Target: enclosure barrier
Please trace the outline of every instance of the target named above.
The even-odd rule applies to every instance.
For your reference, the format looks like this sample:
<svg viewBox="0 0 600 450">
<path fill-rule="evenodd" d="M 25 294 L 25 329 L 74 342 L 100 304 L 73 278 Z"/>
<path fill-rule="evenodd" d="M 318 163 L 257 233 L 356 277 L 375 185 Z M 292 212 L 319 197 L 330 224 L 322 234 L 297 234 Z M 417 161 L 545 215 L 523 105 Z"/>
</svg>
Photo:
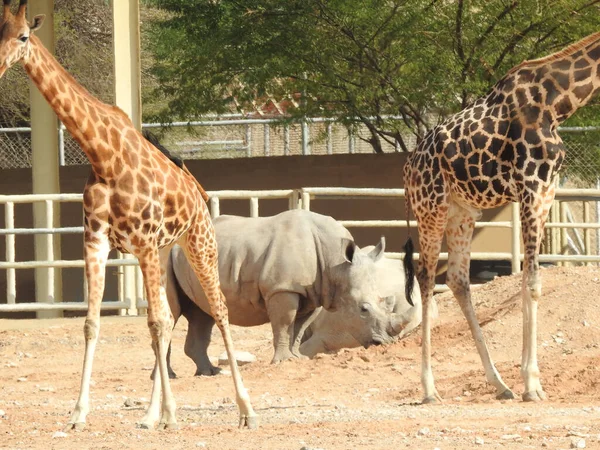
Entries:
<svg viewBox="0 0 600 450">
<path fill-rule="evenodd" d="M 83 227 L 53 227 L 53 213 L 55 203 L 68 202 L 82 202 L 83 194 L 48 194 L 44 195 L 0 195 L 0 205 L 4 205 L 5 228 L 0 230 L 0 235 L 5 236 L 6 260 L 0 263 L 0 268 L 6 271 L 6 304 L 0 304 L 0 312 L 56 310 L 87 310 L 87 302 L 85 285 L 81 302 L 55 302 L 54 270 L 67 267 L 84 268 L 84 260 L 55 260 L 53 250 L 53 235 L 83 233 Z M 396 198 L 402 202 L 404 198 L 404 189 L 392 189 L 328 188 L 309 187 L 300 189 L 261 191 L 208 191 L 211 215 L 214 219 L 220 215 L 220 205 L 222 200 L 249 200 L 250 217 L 259 217 L 259 200 L 270 199 L 288 199 L 288 209 L 302 208 L 310 211 L 311 200 L 341 198 L 349 199 L 364 198 Z M 585 254 L 562 254 L 555 250 L 563 249 L 563 245 L 553 245 L 553 253 L 540 255 L 540 262 L 563 262 L 600 263 L 600 255 L 592 254 L 589 230 L 600 230 L 600 224 L 587 222 L 574 222 L 568 220 L 568 216 L 560 206 L 564 202 L 581 201 L 585 203 L 600 201 L 600 190 L 580 189 L 557 189 L 555 202 L 559 205 L 560 221 L 547 223 L 548 230 L 558 230 L 564 239 L 569 229 L 582 229 L 587 233 L 583 239 Z M 118 274 L 118 297 L 116 301 L 102 301 L 102 310 L 118 310 L 122 313 L 137 314 L 138 310 L 148 306 L 144 298 L 142 279 L 137 260 L 127 255 L 118 254 L 116 258 L 108 259 L 107 267 L 122 267 Z M 490 227 L 511 229 L 511 252 L 472 252 L 472 260 L 510 261 L 513 273 L 518 273 L 523 256 L 520 250 L 520 225 L 518 203 L 513 203 L 511 207 L 511 221 L 476 222 L 476 228 Z M 16 269 L 46 268 L 48 291 L 41 294 L 45 302 L 17 303 Z M 45 243 L 48 256 L 47 261 L 16 261 L 16 235 L 46 235 Z M 41 228 L 15 228 L 15 203 L 45 203 L 45 226 Z M 341 220 L 342 224 L 348 228 L 367 227 L 407 227 L 407 220 Z M 388 252 L 388 256 L 399 259 L 403 254 Z M 416 230 L 417 222 L 411 219 L 410 226 Z M 439 260 L 447 260 L 448 254 L 442 253 Z M 437 285 L 436 290 L 444 290 L 444 285 Z M 583 210 L 589 212 L 589 206 Z M 415 253 L 415 260 L 420 256 Z"/>
</svg>

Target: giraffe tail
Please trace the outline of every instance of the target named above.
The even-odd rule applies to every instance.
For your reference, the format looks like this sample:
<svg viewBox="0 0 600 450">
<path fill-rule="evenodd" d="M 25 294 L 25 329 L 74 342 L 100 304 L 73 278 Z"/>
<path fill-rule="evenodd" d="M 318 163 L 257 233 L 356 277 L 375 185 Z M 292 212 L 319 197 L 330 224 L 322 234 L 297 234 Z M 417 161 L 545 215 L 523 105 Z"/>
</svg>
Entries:
<svg viewBox="0 0 600 450">
<path fill-rule="evenodd" d="M 405 296 L 408 303 L 414 307 L 414 303 L 412 299 L 412 295 L 414 287 L 415 272 L 413 260 L 414 246 L 410 232 L 410 202 L 408 197 L 406 197 L 406 208 L 408 237 L 404 247 L 405 254 L 403 259 L 403 263 L 405 276 Z"/>
<path fill-rule="evenodd" d="M 208 202 L 209 198 L 208 194 L 206 192 L 202 186 L 199 182 L 189 170 L 185 165 L 184 163 L 182 168 L 186 174 L 188 174 L 194 181 L 202 197 L 205 202 Z"/>
</svg>

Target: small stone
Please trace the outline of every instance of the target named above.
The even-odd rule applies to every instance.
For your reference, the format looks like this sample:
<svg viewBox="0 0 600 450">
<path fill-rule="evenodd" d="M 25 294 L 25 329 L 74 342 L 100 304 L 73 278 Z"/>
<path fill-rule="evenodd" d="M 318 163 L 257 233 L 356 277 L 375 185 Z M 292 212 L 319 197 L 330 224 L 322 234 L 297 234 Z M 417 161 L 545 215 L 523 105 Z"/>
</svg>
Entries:
<svg viewBox="0 0 600 450">
<path fill-rule="evenodd" d="M 5 411 L 0 409 L 0 418 L 5 418 L 6 416 L 6 415 Z"/>
<path fill-rule="evenodd" d="M 430 429 L 426 427 L 424 427 L 418 431 L 418 435 L 425 436 L 429 434 L 430 433 Z"/>
<path fill-rule="evenodd" d="M 571 440 L 570 448 L 579 449 L 581 449 L 586 448 L 586 443 L 585 439 L 576 437 L 573 437 Z"/>
<path fill-rule="evenodd" d="M 526 426 L 522 429 L 527 432 L 531 432 L 531 430 L 532 430 L 530 426 Z"/>
<path fill-rule="evenodd" d="M 549 447 L 548 446 L 548 443 L 544 442 L 540 445 L 545 448 Z"/>
<path fill-rule="evenodd" d="M 19 382 L 25 382 L 27 381 L 27 377 L 20 377 L 16 380 Z"/>
<path fill-rule="evenodd" d="M 235 351 L 234 355 L 239 367 L 241 366 L 252 363 L 256 361 L 256 357 L 252 354 L 248 352 L 239 351 Z M 218 364 L 223 366 L 229 364 L 229 359 L 226 351 L 219 356 L 218 360 Z"/>
<path fill-rule="evenodd" d="M 367 355 L 361 355 L 359 356 L 363 361 L 368 363 L 372 361 L 371 360 Z"/>
<path fill-rule="evenodd" d="M 503 440 L 510 440 L 517 441 L 522 439 L 522 437 L 518 434 L 505 434 L 507 435 L 502 435 L 500 438 Z"/>
<path fill-rule="evenodd" d="M 52 438 L 64 438 L 68 437 L 68 434 L 64 432 L 60 431 L 56 431 L 52 436 Z"/>
<path fill-rule="evenodd" d="M 131 398 L 126 398 L 124 402 L 124 406 L 127 407 L 129 407 L 138 406 L 142 404 L 142 402 L 138 400 L 135 400 Z"/>
<path fill-rule="evenodd" d="M 477 445 L 483 445 L 484 443 L 484 439 L 480 437 L 475 437 L 474 443 Z"/>
<path fill-rule="evenodd" d="M 195 444 L 196 447 L 202 448 L 206 448 L 206 442 L 200 441 Z"/>
<path fill-rule="evenodd" d="M 52 387 L 48 386 L 44 387 L 43 386 L 39 388 L 40 391 L 45 392 L 53 392 L 56 390 Z"/>
<path fill-rule="evenodd" d="M 588 327 L 590 326 L 589 322 L 588 322 L 585 320 L 583 320 L 583 326 Z"/>
</svg>

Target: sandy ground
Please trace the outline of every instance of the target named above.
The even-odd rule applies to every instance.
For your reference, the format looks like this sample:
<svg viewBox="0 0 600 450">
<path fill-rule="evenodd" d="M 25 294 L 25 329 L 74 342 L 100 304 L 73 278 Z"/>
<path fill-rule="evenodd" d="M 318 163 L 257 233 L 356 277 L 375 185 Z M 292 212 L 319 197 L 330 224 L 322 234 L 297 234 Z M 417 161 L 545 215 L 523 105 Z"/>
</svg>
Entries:
<svg viewBox="0 0 600 450">
<path fill-rule="evenodd" d="M 447 294 L 439 295 L 440 317 L 433 332 L 434 370 L 438 390 L 444 398 L 444 404 L 421 406 L 419 332 L 398 343 L 384 347 L 347 350 L 315 359 L 291 361 L 275 366 L 268 364 L 272 355 L 270 327 L 232 328 L 237 349 L 253 352 L 259 361 L 242 368 L 244 380 L 260 418 L 259 430 L 238 430 L 233 384 L 230 376 L 194 377 L 194 365 L 182 352 L 187 324 L 183 318 L 174 333 L 173 365 L 179 377 L 171 382 L 178 407 L 179 430 L 162 431 L 137 429 L 134 423 L 142 417 L 151 390 L 150 373 L 153 360 L 145 318 L 103 317 L 93 376 L 92 408 L 85 431 L 60 435 L 78 394 L 84 348 L 82 331 L 83 319 L 0 321 L 0 448 L 68 449 L 193 448 L 222 449 L 387 449 L 554 448 L 600 448 L 600 403 L 599 376 L 600 316 L 597 303 L 600 291 L 600 271 L 591 267 L 543 269 L 544 295 L 540 305 L 539 354 L 542 381 L 550 400 L 536 404 L 494 400 L 493 389 L 486 384 L 478 355 L 456 302 Z M 519 397 L 523 389 L 519 374 L 521 343 L 520 277 L 502 277 L 474 291 L 474 300 L 490 349 L 503 378 Z M 217 357 L 224 349 L 217 331 L 208 354 Z"/>
</svg>

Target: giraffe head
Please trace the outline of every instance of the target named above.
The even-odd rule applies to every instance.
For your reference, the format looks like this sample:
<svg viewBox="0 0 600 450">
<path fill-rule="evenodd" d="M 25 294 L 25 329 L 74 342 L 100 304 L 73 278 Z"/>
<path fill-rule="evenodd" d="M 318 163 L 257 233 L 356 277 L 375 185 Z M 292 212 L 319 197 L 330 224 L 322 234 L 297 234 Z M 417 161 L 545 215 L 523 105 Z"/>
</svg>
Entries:
<svg viewBox="0 0 600 450">
<path fill-rule="evenodd" d="M 31 25 L 26 21 L 26 14 L 27 0 L 20 0 L 17 13 L 13 15 L 10 8 L 11 0 L 3 0 L 3 12 L 2 19 L 0 23 L 0 77 L 2 77 L 6 70 L 29 54 L 30 45 L 29 38 L 32 32 L 40 28 L 44 20 L 44 15 L 35 16 Z"/>
</svg>

